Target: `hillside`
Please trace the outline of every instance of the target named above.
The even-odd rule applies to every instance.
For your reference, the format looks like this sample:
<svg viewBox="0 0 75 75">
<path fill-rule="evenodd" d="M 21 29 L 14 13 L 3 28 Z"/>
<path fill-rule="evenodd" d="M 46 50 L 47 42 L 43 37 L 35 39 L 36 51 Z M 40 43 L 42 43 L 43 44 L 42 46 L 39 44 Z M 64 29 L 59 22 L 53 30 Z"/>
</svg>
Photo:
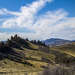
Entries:
<svg viewBox="0 0 75 75">
<path fill-rule="evenodd" d="M 16 35 L 13 37 L 10 38 L 12 39 L 8 39 L 5 43 L 1 42 L 0 45 L 0 72 L 22 72 L 24 71 L 29 72 L 42 71 L 46 69 L 50 69 L 48 68 L 51 67 L 51 69 L 58 69 L 59 66 L 62 70 L 63 66 L 63 65 L 60 66 L 60 64 L 65 64 L 66 66 L 63 68 L 68 69 L 72 68 L 66 65 L 69 65 L 75 63 L 75 43 L 63 45 L 61 46 L 57 46 L 51 47 L 47 46 L 43 43 L 40 41 L 34 42 L 36 41 L 30 41 L 27 39 L 23 39 L 20 37 Z"/>
<path fill-rule="evenodd" d="M 58 51 L 63 52 L 68 54 L 68 53 L 73 56 L 75 57 L 75 42 L 71 43 L 73 44 L 69 44 L 58 46 L 54 47 L 53 49 L 57 50 Z"/>
<path fill-rule="evenodd" d="M 25 40 L 21 38 L 16 35 L 13 37 L 11 37 L 10 41 L 8 38 L 8 41 L 4 44 L 5 43 L 0 43 L 0 71 L 3 72 L 18 71 L 28 71 L 33 70 L 31 71 L 38 70 L 43 70 L 44 68 L 42 67 L 46 67 L 48 64 L 49 63 L 54 63 L 54 57 L 55 59 L 54 55 L 50 54 L 50 49 L 47 47 L 42 45 L 38 45 L 30 42 L 31 41 Z"/>
<path fill-rule="evenodd" d="M 70 62 L 71 63 L 75 63 L 75 42 L 74 42 L 70 44 L 60 45 L 62 46 L 56 46 L 51 48 L 52 52 L 56 52 L 57 53 L 55 54 L 60 53 L 61 54 L 60 59 L 61 61 L 61 58 L 65 60 L 63 61 L 68 61 L 68 64 Z M 58 54 L 58 55 L 59 55 L 60 54 Z M 64 59 L 64 57 L 65 57 L 65 58 Z"/>
</svg>

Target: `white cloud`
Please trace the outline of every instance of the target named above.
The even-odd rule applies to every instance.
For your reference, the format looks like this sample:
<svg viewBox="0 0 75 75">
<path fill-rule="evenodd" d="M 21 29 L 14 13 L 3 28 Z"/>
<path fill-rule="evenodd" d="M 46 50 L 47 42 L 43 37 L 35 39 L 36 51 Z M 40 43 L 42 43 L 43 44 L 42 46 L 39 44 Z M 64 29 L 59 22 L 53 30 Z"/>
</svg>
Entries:
<svg viewBox="0 0 75 75">
<path fill-rule="evenodd" d="M 17 12 L 8 11 L 6 8 L 2 8 L 1 10 L 0 8 L 0 15 L 9 15 L 7 14 L 12 15 L 20 16 L 19 15 L 21 14 Z"/>
<path fill-rule="evenodd" d="M 40 0 L 36 1 L 31 4 L 26 6 L 22 6 L 20 9 L 20 12 L 13 12 L 6 10 L 8 9 L 4 9 L 2 10 L 4 15 L 4 13 L 9 14 L 16 16 L 14 18 L 8 19 L 3 23 L 2 27 L 5 28 L 12 28 L 12 26 L 16 26 L 16 25 L 20 27 L 27 27 L 32 26 L 32 25 L 34 22 L 36 15 L 39 10 L 45 6 L 46 2 L 50 2 L 53 0 Z"/>
<path fill-rule="evenodd" d="M 70 14 L 63 9 L 61 9 L 54 11 L 49 11 L 44 14 L 43 14 L 39 16 L 37 16 L 38 11 L 39 11 L 45 6 L 46 2 L 50 2 L 53 0 L 38 0 L 36 1 L 31 4 L 24 6 L 21 7 L 19 12 L 15 12 L 9 11 L 6 9 L 1 9 L 0 11 L 0 15 L 6 15 L 4 14 L 8 15 L 12 15 L 15 17 L 9 18 L 3 22 L 2 27 L 3 28 L 11 28 L 9 29 L 14 28 L 26 28 L 35 32 L 33 33 L 34 32 L 30 33 L 22 33 L 18 32 L 17 34 L 21 36 L 24 37 L 29 37 L 29 39 L 41 39 L 43 40 L 51 37 L 55 37 L 67 39 L 74 39 L 75 35 L 74 36 L 75 32 L 75 17 L 68 17 L 68 14 Z M 3 35 L 0 37 L 1 40 L 5 36 L 8 38 L 10 35 L 13 35 L 17 33 L 8 33 L 10 34 L 6 33 L 2 33 L 2 34 L 0 32 L 0 35 Z M 8 34 L 9 36 L 7 36 Z"/>
<path fill-rule="evenodd" d="M 0 32 L 0 41 L 4 41 L 8 39 L 9 38 L 11 34 Z"/>
</svg>

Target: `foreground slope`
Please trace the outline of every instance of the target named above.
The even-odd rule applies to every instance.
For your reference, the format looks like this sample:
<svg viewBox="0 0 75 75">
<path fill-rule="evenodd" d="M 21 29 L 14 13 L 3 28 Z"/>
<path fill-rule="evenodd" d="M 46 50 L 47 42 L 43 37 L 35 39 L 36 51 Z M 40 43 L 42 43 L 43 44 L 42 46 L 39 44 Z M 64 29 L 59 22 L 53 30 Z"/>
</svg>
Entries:
<svg viewBox="0 0 75 75">
<path fill-rule="evenodd" d="M 25 40 L 17 36 L 13 36 L 15 37 L 10 37 L 12 38 L 5 43 L 6 44 L 1 43 L 0 46 L 0 71 L 3 72 L 18 71 L 29 71 L 33 70 L 31 71 L 38 70 L 36 71 L 41 70 L 43 70 L 48 64 L 49 63 L 54 63 L 54 60 L 55 56 L 51 54 L 50 55 L 50 50 L 46 45 L 46 47 L 42 45 L 38 45 L 30 42 L 31 41 Z"/>
<path fill-rule="evenodd" d="M 61 46 L 49 47 L 45 45 L 40 42 L 36 43 L 30 41 L 26 39 L 22 39 L 22 38 L 17 36 L 16 34 L 13 38 L 12 36 L 10 40 L 8 39 L 9 40 L 5 43 L 0 43 L 0 72 L 20 72 L 24 71 L 28 72 L 41 71 L 47 69 L 49 69 L 49 66 L 52 70 L 53 68 L 58 69 L 60 66 L 60 68 L 64 68 L 62 67 L 64 66 L 59 64 L 65 64 L 65 66 L 66 64 L 65 69 L 69 69 L 69 66 L 66 66 L 69 65 L 72 63 L 72 65 L 75 61 L 75 57 L 74 55 L 75 49 L 74 51 L 75 47 L 75 43 L 63 45 Z"/>
</svg>

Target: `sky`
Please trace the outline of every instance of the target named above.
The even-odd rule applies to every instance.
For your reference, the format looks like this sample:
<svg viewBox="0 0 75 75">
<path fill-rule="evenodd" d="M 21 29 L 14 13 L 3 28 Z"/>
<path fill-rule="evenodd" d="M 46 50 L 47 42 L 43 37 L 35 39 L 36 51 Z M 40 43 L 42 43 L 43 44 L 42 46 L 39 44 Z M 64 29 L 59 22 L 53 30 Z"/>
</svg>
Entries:
<svg viewBox="0 0 75 75">
<path fill-rule="evenodd" d="M 0 40 L 6 40 L 12 36 L 10 35 L 14 35 L 17 34 L 22 37 L 25 38 L 29 38 L 30 40 L 34 39 L 39 40 L 43 40 L 51 38 L 58 38 L 70 40 L 75 40 L 75 0 L 0 0 Z"/>
</svg>

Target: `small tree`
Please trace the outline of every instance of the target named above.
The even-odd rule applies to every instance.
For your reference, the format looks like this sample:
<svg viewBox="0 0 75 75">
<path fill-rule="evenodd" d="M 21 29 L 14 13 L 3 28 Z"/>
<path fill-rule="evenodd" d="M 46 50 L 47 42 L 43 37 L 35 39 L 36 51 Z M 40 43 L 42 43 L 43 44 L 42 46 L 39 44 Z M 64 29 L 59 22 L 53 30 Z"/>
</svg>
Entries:
<svg viewBox="0 0 75 75">
<path fill-rule="evenodd" d="M 18 38 L 17 33 L 14 37 L 15 40 Z"/>
<path fill-rule="evenodd" d="M 14 40 L 14 38 L 15 37 L 11 36 L 11 40 Z"/>
<path fill-rule="evenodd" d="M 27 41 L 29 41 L 27 37 L 26 40 Z"/>
</svg>

